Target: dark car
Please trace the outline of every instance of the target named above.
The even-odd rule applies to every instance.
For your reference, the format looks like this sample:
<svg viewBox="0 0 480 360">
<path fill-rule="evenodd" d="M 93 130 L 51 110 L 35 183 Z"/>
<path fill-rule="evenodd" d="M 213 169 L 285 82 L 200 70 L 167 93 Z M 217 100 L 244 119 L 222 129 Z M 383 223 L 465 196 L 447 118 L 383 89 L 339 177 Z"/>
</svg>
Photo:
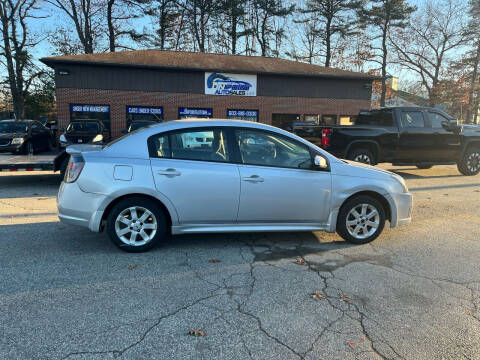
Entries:
<svg viewBox="0 0 480 360">
<path fill-rule="evenodd" d="M 480 126 L 458 124 L 454 118 L 437 108 L 417 107 L 393 107 L 361 111 L 356 117 L 354 125 L 334 125 L 294 126 L 293 131 L 298 135 L 314 143 L 338 157 L 344 158 L 373 165 L 382 162 L 391 163 L 395 165 L 414 165 L 422 169 L 427 169 L 435 165 L 448 164 L 457 164 L 459 171 L 465 175 L 475 175 L 480 173 Z"/>
<path fill-rule="evenodd" d="M 54 138 L 50 130 L 43 125 L 39 121 L 29 120 L 4 120 L 0 122 L 0 152 L 5 152 L 31 154 L 42 151 L 48 151 L 52 149 L 55 143 Z"/>
<path fill-rule="evenodd" d="M 110 140 L 107 132 L 102 121 L 98 120 L 75 120 L 70 122 L 65 131 L 59 137 L 60 146 L 64 147 L 75 144 L 104 144 Z"/>
<path fill-rule="evenodd" d="M 139 129 L 152 125 L 157 124 L 159 123 L 155 121 L 143 120 L 139 120 L 137 121 L 132 121 L 129 126 L 128 129 L 122 130 L 122 133 L 126 134 Z"/>
</svg>

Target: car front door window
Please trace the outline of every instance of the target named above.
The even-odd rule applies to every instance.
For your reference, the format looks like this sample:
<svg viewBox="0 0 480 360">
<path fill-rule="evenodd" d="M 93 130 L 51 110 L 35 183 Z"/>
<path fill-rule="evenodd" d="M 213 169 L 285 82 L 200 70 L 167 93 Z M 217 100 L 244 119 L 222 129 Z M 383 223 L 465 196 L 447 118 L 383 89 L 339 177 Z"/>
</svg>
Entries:
<svg viewBox="0 0 480 360">
<path fill-rule="evenodd" d="M 307 147 L 282 136 L 266 132 L 250 130 L 236 130 L 236 138 L 238 142 L 242 163 L 250 165 L 270 166 L 301 169 L 312 169 L 311 153 Z"/>
</svg>

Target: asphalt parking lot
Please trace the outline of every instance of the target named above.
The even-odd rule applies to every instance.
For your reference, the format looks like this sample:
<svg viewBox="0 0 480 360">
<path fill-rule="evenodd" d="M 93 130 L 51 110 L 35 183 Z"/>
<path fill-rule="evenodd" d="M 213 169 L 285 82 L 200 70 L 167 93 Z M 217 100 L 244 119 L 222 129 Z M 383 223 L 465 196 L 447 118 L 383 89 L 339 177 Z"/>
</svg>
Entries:
<svg viewBox="0 0 480 360">
<path fill-rule="evenodd" d="M 93 234 L 86 229 L 58 223 L 55 199 L 58 184 L 58 174 L 0 174 L 0 358 L 7 359 L 390 359 L 480 359 L 480 177 L 462 177 L 453 166 L 438 166 L 429 170 L 381 165 L 404 176 L 414 197 L 413 221 L 409 226 L 387 230 L 372 245 L 350 246 L 335 234 L 311 233 L 193 235 L 174 237 L 162 246 L 144 254 L 125 254 L 112 245 L 105 234 Z M 198 330 L 197 336 L 188 334 L 189 330 Z"/>
</svg>

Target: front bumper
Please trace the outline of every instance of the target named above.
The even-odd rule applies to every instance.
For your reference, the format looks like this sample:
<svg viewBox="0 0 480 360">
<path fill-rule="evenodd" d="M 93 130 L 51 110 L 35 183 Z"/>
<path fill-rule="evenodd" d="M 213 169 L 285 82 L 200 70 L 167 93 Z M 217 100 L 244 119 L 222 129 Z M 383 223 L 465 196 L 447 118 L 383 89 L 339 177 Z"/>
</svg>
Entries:
<svg viewBox="0 0 480 360">
<path fill-rule="evenodd" d="M 10 145 L 4 145 L 0 146 L 0 153 L 7 152 L 13 153 L 17 152 L 22 149 L 23 144 L 14 145 L 8 144 Z"/>
<path fill-rule="evenodd" d="M 103 205 L 105 204 L 106 196 L 104 195 L 89 193 L 82 191 L 76 182 L 72 183 L 68 183 L 62 182 L 60 186 L 57 198 L 58 217 L 62 222 L 70 224 L 77 225 L 89 228 L 92 232 L 99 232 L 104 211 Z"/>
<path fill-rule="evenodd" d="M 403 193 L 399 194 L 397 193 L 395 194 L 388 194 L 385 196 L 390 205 L 391 213 L 391 218 L 390 225 L 392 228 L 403 225 L 409 224 L 411 221 L 411 217 L 413 205 L 413 196 L 409 193 Z"/>
</svg>

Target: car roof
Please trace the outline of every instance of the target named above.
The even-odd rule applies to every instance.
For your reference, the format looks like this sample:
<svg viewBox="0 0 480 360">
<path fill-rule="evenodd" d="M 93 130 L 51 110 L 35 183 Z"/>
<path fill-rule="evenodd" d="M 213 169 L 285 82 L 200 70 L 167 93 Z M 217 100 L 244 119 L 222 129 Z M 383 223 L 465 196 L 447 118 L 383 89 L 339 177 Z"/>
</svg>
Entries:
<svg viewBox="0 0 480 360">
<path fill-rule="evenodd" d="M 30 123 L 35 121 L 37 120 L 25 119 L 8 119 L 4 120 L 0 120 L 3 122 L 16 123 Z"/>
</svg>

